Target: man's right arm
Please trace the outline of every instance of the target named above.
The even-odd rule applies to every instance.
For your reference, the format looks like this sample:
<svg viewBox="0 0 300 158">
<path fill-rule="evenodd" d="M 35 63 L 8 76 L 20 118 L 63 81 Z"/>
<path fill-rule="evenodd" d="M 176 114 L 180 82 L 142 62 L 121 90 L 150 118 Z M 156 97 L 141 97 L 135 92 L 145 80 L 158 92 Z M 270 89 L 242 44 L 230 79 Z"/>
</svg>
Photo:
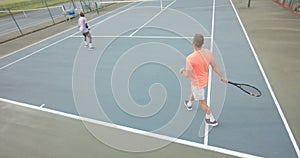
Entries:
<svg viewBox="0 0 300 158">
<path fill-rule="evenodd" d="M 226 78 L 218 67 L 216 63 L 215 63 L 213 59 L 210 64 L 213 70 L 220 76 L 222 81 L 226 83 L 228 82 L 227 78 Z"/>
</svg>

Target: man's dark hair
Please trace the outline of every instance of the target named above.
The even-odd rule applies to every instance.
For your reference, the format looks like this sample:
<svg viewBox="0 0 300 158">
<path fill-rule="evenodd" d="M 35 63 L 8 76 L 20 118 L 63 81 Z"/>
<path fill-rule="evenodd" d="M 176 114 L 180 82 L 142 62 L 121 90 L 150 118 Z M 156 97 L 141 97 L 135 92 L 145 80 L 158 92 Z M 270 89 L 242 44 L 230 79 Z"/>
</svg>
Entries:
<svg viewBox="0 0 300 158">
<path fill-rule="evenodd" d="M 84 13 L 82 12 L 80 12 L 80 16 L 83 17 L 84 17 Z"/>
<path fill-rule="evenodd" d="M 193 43 L 196 47 L 201 48 L 204 42 L 204 38 L 202 34 L 195 34 L 193 41 Z"/>
</svg>

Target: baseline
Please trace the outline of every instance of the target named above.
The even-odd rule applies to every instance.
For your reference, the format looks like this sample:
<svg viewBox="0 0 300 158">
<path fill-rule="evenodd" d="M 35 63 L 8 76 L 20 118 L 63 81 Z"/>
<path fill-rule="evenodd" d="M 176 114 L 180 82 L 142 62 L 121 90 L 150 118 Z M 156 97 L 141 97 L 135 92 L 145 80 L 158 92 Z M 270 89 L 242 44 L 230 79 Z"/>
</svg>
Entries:
<svg viewBox="0 0 300 158">
<path fill-rule="evenodd" d="M 153 133 L 128 127 L 109 123 L 105 122 L 75 115 L 62 112 L 46 108 L 29 104 L 6 99 L 4 98 L 0 98 L 0 101 L 3 102 L 14 104 L 18 106 L 20 106 L 32 109 L 57 115 L 77 120 L 88 122 L 94 124 L 122 130 L 128 132 L 146 136 L 163 140 L 168 141 L 176 140 L 172 142 L 176 143 L 181 144 L 198 148 L 216 152 L 224 154 L 229 155 L 240 157 L 255 158 L 261 158 L 261 156 L 258 156 L 231 150 L 212 146 L 202 144 L 185 140 L 181 139 L 176 139 L 171 137 Z"/>
</svg>

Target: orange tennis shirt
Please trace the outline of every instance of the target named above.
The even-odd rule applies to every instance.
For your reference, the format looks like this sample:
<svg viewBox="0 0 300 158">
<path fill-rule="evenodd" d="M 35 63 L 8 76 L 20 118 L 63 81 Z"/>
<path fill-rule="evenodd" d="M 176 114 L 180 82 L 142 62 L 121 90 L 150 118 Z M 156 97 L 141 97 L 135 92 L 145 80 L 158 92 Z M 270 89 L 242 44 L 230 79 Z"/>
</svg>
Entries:
<svg viewBox="0 0 300 158">
<path fill-rule="evenodd" d="M 213 55 L 211 51 L 207 49 L 203 49 L 203 47 L 201 50 L 195 51 L 186 58 L 186 69 L 187 71 L 191 71 L 191 77 L 190 75 L 191 81 L 191 85 L 194 86 L 199 87 L 203 87 L 207 85 L 209 76 L 208 69 L 209 65 L 213 59 Z"/>
</svg>

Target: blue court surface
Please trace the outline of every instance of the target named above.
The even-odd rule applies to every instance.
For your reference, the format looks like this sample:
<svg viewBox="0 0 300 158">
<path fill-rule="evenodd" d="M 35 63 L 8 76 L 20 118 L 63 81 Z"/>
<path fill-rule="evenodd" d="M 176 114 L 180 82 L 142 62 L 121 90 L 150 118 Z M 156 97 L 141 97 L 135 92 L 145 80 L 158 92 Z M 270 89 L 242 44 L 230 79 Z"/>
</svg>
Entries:
<svg viewBox="0 0 300 158">
<path fill-rule="evenodd" d="M 62 115 L 83 120 L 86 126 L 95 137 L 107 144 L 120 150 L 131 151 L 150 151 L 164 146 L 167 144 L 156 144 L 131 148 L 121 142 L 110 142 L 101 137 L 100 131 L 94 131 L 90 123 L 110 126 L 138 134 L 176 142 L 215 151 L 240 157 L 265 157 L 280 158 L 285 157 L 294 158 L 299 157 L 299 149 L 282 111 L 274 95 L 245 30 L 230 0 L 163 0 L 161 1 L 143 1 L 132 3 L 90 21 L 94 49 L 90 50 L 83 45 L 83 37 L 76 26 L 70 29 L 22 49 L 0 59 L 0 95 L 3 100 Z M 185 66 L 185 59 L 193 50 L 191 42 L 195 33 L 202 33 L 205 37 L 205 48 L 212 50 L 216 63 L 229 80 L 248 83 L 256 86 L 263 92 L 261 97 L 252 97 L 232 86 L 221 82 L 218 76 L 212 71 L 210 83 L 206 89 L 207 99 L 212 111 L 220 124 L 216 127 L 207 127 L 203 122 L 204 114 L 198 103 L 193 103 L 193 111 L 187 111 L 183 104 L 184 99 L 188 99 L 190 90 L 190 80 L 179 74 L 179 69 Z"/>
</svg>

